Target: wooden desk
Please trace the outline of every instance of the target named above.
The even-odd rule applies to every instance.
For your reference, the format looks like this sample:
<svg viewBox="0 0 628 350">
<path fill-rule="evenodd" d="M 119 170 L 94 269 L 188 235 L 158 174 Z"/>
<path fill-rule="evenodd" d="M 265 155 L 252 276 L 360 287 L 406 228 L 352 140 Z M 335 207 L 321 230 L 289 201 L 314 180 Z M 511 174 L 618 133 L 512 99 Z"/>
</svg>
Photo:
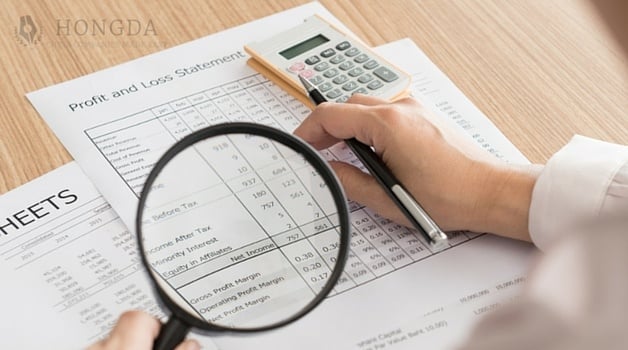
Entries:
<svg viewBox="0 0 628 350">
<path fill-rule="evenodd" d="M 575 133 L 628 145 L 628 98 L 625 59 L 585 0 L 530 1 L 526 0 L 321 0 L 323 4 L 350 28 L 371 45 L 377 45 L 405 37 L 411 37 L 479 108 L 490 117 L 512 142 L 533 162 L 543 162 Z M 25 93 L 70 79 L 265 16 L 307 2 L 303 0 L 218 0 L 82 1 L 4 0 L 1 6 L 0 65 L 2 94 L 0 106 L 0 193 L 6 192 L 71 160 L 70 156 L 25 98 Z M 146 28 L 150 20 L 157 35 L 138 36 L 120 35 L 78 35 L 63 28 L 67 21 L 92 20 L 136 19 Z M 42 34 L 40 43 L 24 45 L 15 31 L 23 15 L 30 15 Z"/>
</svg>

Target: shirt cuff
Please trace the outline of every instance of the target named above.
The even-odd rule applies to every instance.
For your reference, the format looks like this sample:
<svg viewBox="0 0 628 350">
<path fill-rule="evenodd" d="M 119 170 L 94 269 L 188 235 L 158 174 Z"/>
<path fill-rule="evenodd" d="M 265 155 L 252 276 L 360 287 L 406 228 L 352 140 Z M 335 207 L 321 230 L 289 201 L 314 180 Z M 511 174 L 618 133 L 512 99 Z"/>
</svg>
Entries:
<svg viewBox="0 0 628 350">
<path fill-rule="evenodd" d="M 537 180 L 533 191 L 529 217 L 529 228 L 532 241 L 541 249 L 545 249 L 554 241 L 576 229 L 581 225 L 589 223 L 599 215 L 610 185 L 615 175 L 628 161 L 628 147 L 596 140 L 582 136 L 574 136 L 569 143 L 553 156 L 548 162 Z"/>
</svg>

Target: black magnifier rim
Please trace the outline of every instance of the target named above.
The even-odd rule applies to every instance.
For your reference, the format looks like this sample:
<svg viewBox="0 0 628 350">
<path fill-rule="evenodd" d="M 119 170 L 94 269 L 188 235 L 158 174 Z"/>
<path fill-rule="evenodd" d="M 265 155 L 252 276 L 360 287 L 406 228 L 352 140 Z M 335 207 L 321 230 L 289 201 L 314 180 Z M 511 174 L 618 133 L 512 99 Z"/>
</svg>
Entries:
<svg viewBox="0 0 628 350">
<path fill-rule="evenodd" d="M 315 308 L 332 290 L 343 272 L 348 255 L 350 238 L 349 215 L 345 194 L 336 176 L 327 163 L 314 148 L 295 136 L 275 128 L 264 125 L 245 122 L 232 122 L 214 125 L 189 134 L 169 148 L 153 167 L 146 180 L 139 200 L 135 223 L 136 227 L 137 242 L 142 263 L 147 270 L 149 278 L 161 301 L 172 313 L 171 317 L 175 317 L 193 327 L 209 331 L 225 331 L 243 333 L 255 332 L 273 329 L 283 326 L 300 318 Z M 152 273 L 150 265 L 144 253 L 144 247 L 142 237 L 142 226 L 143 210 L 150 188 L 167 163 L 182 151 L 199 142 L 212 137 L 229 134 L 250 134 L 268 138 L 278 142 L 303 155 L 308 162 L 318 171 L 330 190 L 338 211 L 338 217 L 340 228 L 340 236 L 339 251 L 334 269 L 326 283 L 319 293 L 302 309 L 293 316 L 278 322 L 264 326 L 246 328 L 228 327 L 211 323 L 192 316 L 169 297 L 162 289 L 156 279 L 156 274 Z"/>
</svg>

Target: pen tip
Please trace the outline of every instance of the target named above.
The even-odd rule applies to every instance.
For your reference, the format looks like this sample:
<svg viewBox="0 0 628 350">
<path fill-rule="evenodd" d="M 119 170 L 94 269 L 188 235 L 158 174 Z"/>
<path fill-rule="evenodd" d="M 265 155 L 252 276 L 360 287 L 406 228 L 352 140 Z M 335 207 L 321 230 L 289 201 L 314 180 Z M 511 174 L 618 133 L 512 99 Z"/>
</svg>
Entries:
<svg viewBox="0 0 628 350">
<path fill-rule="evenodd" d="M 315 89 L 316 87 L 315 85 L 311 83 L 308 79 L 299 74 L 298 76 L 302 84 L 308 92 L 309 92 Z"/>
</svg>

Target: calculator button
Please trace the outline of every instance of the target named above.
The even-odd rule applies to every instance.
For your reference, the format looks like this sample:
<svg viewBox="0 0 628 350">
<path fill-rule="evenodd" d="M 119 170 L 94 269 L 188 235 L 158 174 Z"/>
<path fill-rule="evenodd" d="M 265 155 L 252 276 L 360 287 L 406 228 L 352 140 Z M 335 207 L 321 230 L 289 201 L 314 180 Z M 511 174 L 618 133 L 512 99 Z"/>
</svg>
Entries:
<svg viewBox="0 0 628 350">
<path fill-rule="evenodd" d="M 363 63 L 369 60 L 369 57 L 365 54 L 361 54 L 356 57 L 355 57 L 354 61 L 357 63 Z"/>
<path fill-rule="evenodd" d="M 374 79 L 374 77 L 370 74 L 366 74 L 359 77 L 358 80 L 361 83 L 366 83 Z"/>
<path fill-rule="evenodd" d="M 305 64 L 302 62 L 297 62 L 293 64 L 287 69 L 291 72 L 296 73 L 304 69 L 305 69 Z"/>
<path fill-rule="evenodd" d="M 319 62 L 320 62 L 320 58 L 317 56 L 312 56 L 305 60 L 305 63 L 309 65 L 313 65 Z"/>
<path fill-rule="evenodd" d="M 357 83 L 353 81 L 349 81 L 344 85 L 342 87 L 343 90 L 347 91 L 351 91 L 357 88 L 358 87 Z"/>
<path fill-rule="evenodd" d="M 345 59 L 345 57 L 341 55 L 337 55 L 337 56 L 331 58 L 330 61 L 333 64 L 337 64 L 343 62 Z"/>
<path fill-rule="evenodd" d="M 317 71 L 323 71 L 329 68 L 329 64 L 326 62 L 322 62 L 318 64 L 313 68 Z"/>
<path fill-rule="evenodd" d="M 342 70 L 347 70 L 353 68 L 354 66 L 353 62 L 349 61 L 347 61 L 339 65 L 339 68 Z"/>
<path fill-rule="evenodd" d="M 348 77 L 345 75 L 341 75 L 333 79 L 333 83 L 338 84 L 342 84 L 348 81 Z"/>
<path fill-rule="evenodd" d="M 323 83 L 324 79 L 319 75 L 317 75 L 310 79 L 310 82 L 315 85 L 319 85 L 319 84 Z"/>
<path fill-rule="evenodd" d="M 321 56 L 325 58 L 331 57 L 331 56 L 335 55 L 335 50 L 330 48 L 321 52 L 320 55 Z"/>
<path fill-rule="evenodd" d="M 335 48 L 340 51 L 346 50 L 347 49 L 351 47 L 351 45 L 348 41 L 344 41 L 340 43 L 335 47 Z"/>
<path fill-rule="evenodd" d="M 368 91 L 364 88 L 362 87 L 358 89 L 353 92 L 352 94 L 360 93 L 361 94 L 368 94 Z"/>
<path fill-rule="evenodd" d="M 328 82 L 326 82 L 317 86 L 318 90 L 323 93 L 328 91 L 328 90 L 332 89 L 333 86 Z"/>
<path fill-rule="evenodd" d="M 352 57 L 357 55 L 361 53 L 360 52 L 357 48 L 354 47 L 345 52 L 345 55 L 348 57 Z"/>
<path fill-rule="evenodd" d="M 368 88 L 372 90 L 375 90 L 382 87 L 383 85 L 383 83 L 382 82 L 378 80 L 375 80 L 373 81 L 367 85 Z"/>
<path fill-rule="evenodd" d="M 326 96 L 327 98 L 334 99 L 342 95 L 342 94 L 341 90 L 337 89 L 335 89 L 326 94 Z"/>
<path fill-rule="evenodd" d="M 354 77 L 356 77 L 364 73 L 364 70 L 361 68 L 360 67 L 356 67 L 348 72 L 349 76 Z"/>
<path fill-rule="evenodd" d="M 387 68 L 385 67 L 379 67 L 373 71 L 373 74 L 380 78 L 381 79 L 386 82 L 390 82 L 395 80 L 398 78 L 397 74 L 396 74 Z"/>
<path fill-rule="evenodd" d="M 346 102 L 349 98 L 350 97 L 346 95 L 344 96 L 343 96 L 337 99 L 336 102 L 341 103 Z"/>
<path fill-rule="evenodd" d="M 331 78 L 337 75 L 340 72 L 337 69 L 333 68 L 332 68 L 323 73 L 324 77 L 329 78 Z"/>
<path fill-rule="evenodd" d="M 314 76 L 315 72 L 309 69 L 307 69 L 300 72 L 299 71 L 299 75 L 305 77 L 303 78 L 309 79 Z"/>
<path fill-rule="evenodd" d="M 378 66 L 379 65 L 377 61 L 373 60 L 371 60 L 369 61 L 363 65 L 364 68 L 369 70 L 374 68 Z"/>
</svg>

